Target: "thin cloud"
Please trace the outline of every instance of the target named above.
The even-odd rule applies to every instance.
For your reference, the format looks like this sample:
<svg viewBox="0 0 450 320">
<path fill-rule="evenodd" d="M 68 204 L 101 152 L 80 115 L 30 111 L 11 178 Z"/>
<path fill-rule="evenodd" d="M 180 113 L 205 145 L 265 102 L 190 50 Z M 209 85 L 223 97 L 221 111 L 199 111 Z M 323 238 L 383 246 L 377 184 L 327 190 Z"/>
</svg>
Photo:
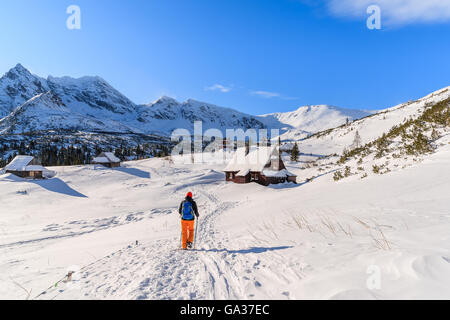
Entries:
<svg viewBox="0 0 450 320">
<path fill-rule="evenodd" d="M 227 93 L 231 91 L 232 89 L 233 88 L 229 87 L 219 84 L 216 84 L 209 87 L 205 87 L 204 90 L 207 91 L 219 91 L 223 93 Z"/>
<path fill-rule="evenodd" d="M 260 96 L 260 97 L 268 99 L 273 98 L 279 98 L 281 95 L 278 93 L 266 91 L 251 91 L 250 93 L 253 95 Z"/>
<path fill-rule="evenodd" d="M 260 98 L 271 99 L 276 98 L 286 100 L 295 100 L 298 98 L 285 96 L 279 93 L 275 92 L 265 91 L 259 90 L 257 91 L 250 91 L 251 96 L 252 95 L 262 97 Z"/>
<path fill-rule="evenodd" d="M 417 23 L 424 23 L 443 22 L 450 21 L 450 0 L 325 0 L 329 10 L 334 15 L 352 17 L 363 17 L 367 16 L 367 8 L 371 5 L 377 5 L 381 8 L 382 23 L 386 25 L 403 25 Z"/>
</svg>

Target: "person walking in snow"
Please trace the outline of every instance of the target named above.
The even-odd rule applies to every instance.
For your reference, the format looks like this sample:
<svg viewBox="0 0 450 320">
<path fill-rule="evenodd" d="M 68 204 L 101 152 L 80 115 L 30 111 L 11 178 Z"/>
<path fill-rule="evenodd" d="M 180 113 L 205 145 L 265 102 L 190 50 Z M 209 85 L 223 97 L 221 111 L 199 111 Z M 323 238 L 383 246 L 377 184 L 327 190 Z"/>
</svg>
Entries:
<svg viewBox="0 0 450 320">
<path fill-rule="evenodd" d="M 194 239 L 194 230 L 195 218 L 199 218 L 199 215 L 196 202 L 193 200 L 193 196 L 191 192 L 188 192 L 185 198 L 181 203 L 179 209 L 179 213 L 181 218 L 182 236 L 182 249 L 184 250 L 192 248 L 192 246 Z"/>
</svg>

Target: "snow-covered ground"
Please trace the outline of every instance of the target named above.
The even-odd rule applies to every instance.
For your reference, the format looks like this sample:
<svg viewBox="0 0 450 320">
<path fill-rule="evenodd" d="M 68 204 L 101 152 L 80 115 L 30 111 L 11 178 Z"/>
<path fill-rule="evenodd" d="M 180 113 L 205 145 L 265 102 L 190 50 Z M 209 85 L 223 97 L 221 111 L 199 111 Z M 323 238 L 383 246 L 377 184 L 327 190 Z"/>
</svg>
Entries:
<svg viewBox="0 0 450 320">
<path fill-rule="evenodd" d="M 450 299 L 450 143 L 420 162 L 385 175 L 371 175 L 364 179 L 351 178 L 335 183 L 330 172 L 307 183 L 302 183 L 315 169 L 300 169 L 306 164 L 286 162 L 288 170 L 299 175 L 299 183 L 265 187 L 255 184 L 239 185 L 225 182 L 222 170 L 225 165 L 185 165 L 172 163 L 163 159 L 152 159 L 125 163 L 123 168 L 109 169 L 96 166 L 83 166 L 48 168 L 57 172 L 56 178 L 43 181 L 27 181 L 8 174 L 0 176 L 0 298 L 79 299 L 347 299 Z M 200 209 L 197 249 L 189 252 L 178 251 L 180 236 L 178 205 L 188 191 L 192 191 Z M 69 282 L 59 282 L 71 269 L 78 270 Z"/>
</svg>

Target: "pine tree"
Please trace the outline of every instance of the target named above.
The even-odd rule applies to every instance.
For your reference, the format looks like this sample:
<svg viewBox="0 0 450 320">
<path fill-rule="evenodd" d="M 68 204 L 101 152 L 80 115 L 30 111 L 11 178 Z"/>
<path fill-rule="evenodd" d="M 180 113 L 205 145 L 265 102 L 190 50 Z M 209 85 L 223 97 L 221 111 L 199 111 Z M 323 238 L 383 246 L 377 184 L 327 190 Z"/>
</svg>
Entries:
<svg viewBox="0 0 450 320">
<path fill-rule="evenodd" d="M 297 143 L 295 143 L 293 148 L 291 152 L 291 161 L 296 162 L 298 161 L 299 151 Z"/>
<path fill-rule="evenodd" d="M 140 146 L 141 145 L 137 145 L 136 152 L 136 159 L 138 160 L 142 159 L 142 150 Z"/>
</svg>

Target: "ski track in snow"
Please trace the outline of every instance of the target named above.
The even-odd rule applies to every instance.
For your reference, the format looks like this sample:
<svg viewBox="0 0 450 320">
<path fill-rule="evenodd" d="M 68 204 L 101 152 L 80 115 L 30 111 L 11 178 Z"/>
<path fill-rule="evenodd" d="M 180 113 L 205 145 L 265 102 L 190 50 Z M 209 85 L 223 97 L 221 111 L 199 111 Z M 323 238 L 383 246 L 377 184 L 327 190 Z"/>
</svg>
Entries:
<svg viewBox="0 0 450 320">
<path fill-rule="evenodd" d="M 285 269 L 281 274 L 279 270 L 280 256 L 263 248 L 249 248 L 234 250 L 228 248 L 232 242 L 226 232 L 215 228 L 217 218 L 222 215 L 229 209 L 237 206 L 238 202 L 223 202 L 203 188 L 197 188 L 192 191 L 197 194 L 200 214 L 196 249 L 185 251 L 179 250 L 180 240 L 179 235 L 135 246 L 131 245 L 83 269 L 79 280 L 75 280 L 78 289 L 66 288 L 53 288 L 38 298 L 45 299 L 137 299 L 164 300 L 181 299 L 185 300 L 196 299 L 252 299 L 255 291 L 271 299 L 270 292 L 260 292 L 265 281 L 289 284 L 302 278 L 298 271 Z M 267 254 L 265 261 L 270 261 L 270 265 L 264 264 L 253 252 Z M 258 279 L 254 274 L 254 270 L 263 271 Z M 289 298 L 289 292 L 284 291 L 281 294 Z M 240 274 L 238 270 L 246 270 Z"/>
<path fill-rule="evenodd" d="M 179 235 L 166 239 L 161 239 L 154 242 L 125 248 L 97 262 L 83 270 L 78 281 L 79 290 L 53 288 L 39 297 L 46 299 L 64 299 L 66 293 L 70 298 L 74 293 L 78 298 L 95 299 L 118 299 L 122 298 L 133 299 L 225 299 L 232 298 L 236 299 L 242 296 L 242 292 L 236 292 L 238 286 L 230 264 L 223 256 L 231 254 L 221 250 L 229 239 L 214 228 L 214 220 L 221 214 L 237 203 L 224 203 L 206 191 L 198 189 L 194 193 L 201 195 L 198 200 L 201 217 L 198 229 L 197 248 L 190 251 L 179 251 L 180 240 Z M 58 226 L 49 226 L 50 229 Z"/>
</svg>

